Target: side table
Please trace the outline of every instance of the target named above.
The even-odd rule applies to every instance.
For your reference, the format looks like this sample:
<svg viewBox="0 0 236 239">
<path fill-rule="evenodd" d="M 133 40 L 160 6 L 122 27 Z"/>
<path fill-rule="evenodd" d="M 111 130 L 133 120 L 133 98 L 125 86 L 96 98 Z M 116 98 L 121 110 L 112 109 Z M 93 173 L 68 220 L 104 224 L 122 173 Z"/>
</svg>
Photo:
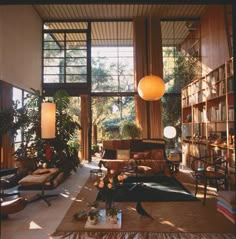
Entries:
<svg viewBox="0 0 236 239">
<path fill-rule="evenodd" d="M 171 173 L 175 173 L 179 171 L 180 160 L 168 160 L 168 163 Z"/>
<path fill-rule="evenodd" d="M 92 178 L 90 179 L 99 177 L 103 176 L 103 172 L 102 169 L 91 169 L 90 172 L 90 178 Z"/>
<path fill-rule="evenodd" d="M 179 166 L 181 161 L 180 154 L 181 153 L 170 152 L 168 156 L 168 163 L 171 173 L 175 173 L 179 171 Z"/>
</svg>

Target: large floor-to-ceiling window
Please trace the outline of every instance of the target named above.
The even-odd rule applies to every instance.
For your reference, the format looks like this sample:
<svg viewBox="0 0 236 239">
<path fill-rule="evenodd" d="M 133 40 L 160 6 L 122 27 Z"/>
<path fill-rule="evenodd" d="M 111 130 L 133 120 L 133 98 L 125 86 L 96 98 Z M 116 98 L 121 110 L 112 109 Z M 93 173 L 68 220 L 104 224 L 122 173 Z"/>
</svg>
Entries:
<svg viewBox="0 0 236 239">
<path fill-rule="evenodd" d="M 134 75 L 133 27 L 132 20 L 107 20 L 105 21 L 89 21 L 57 22 L 48 22 L 44 24 L 43 63 L 43 87 L 46 95 L 53 95 L 57 90 L 62 88 L 66 90 L 70 96 L 77 97 L 84 95 L 89 96 L 88 106 L 90 130 L 91 146 L 101 143 L 103 139 L 121 138 L 120 129 L 123 122 L 128 120 L 133 122 L 135 118 L 134 94 L 135 96 Z M 181 111 L 180 90 L 187 82 L 193 79 L 189 71 L 193 69 L 193 65 L 197 63 L 200 58 L 200 41 L 199 43 L 200 36 L 192 34 L 195 37 L 188 37 L 190 30 L 186 31 L 183 24 L 186 20 L 181 21 L 161 21 L 161 28 L 169 28 L 168 34 L 162 36 L 163 51 L 164 79 L 166 86 L 166 92 L 162 100 L 163 109 L 162 113 L 163 127 L 170 125 L 176 127 L 179 138 L 181 135 L 180 125 L 181 119 Z M 190 26 L 195 26 L 198 22 L 191 22 Z M 177 28 L 183 28 L 183 31 L 176 31 Z M 195 31 L 192 27 L 190 31 Z"/>
<path fill-rule="evenodd" d="M 91 25 L 91 55 L 92 71 L 91 84 L 92 106 L 92 117 L 93 131 L 97 130 L 97 132 L 93 132 L 93 143 L 100 142 L 105 139 L 109 139 L 120 138 L 120 129 L 124 121 L 135 121 L 134 96 L 134 77 L 133 32 L 132 21 L 102 21 L 100 22 L 93 22 Z M 97 140 L 96 142 L 95 136 L 97 136 Z"/>
<path fill-rule="evenodd" d="M 20 109 L 27 104 L 27 100 L 28 100 L 31 94 L 28 92 L 16 87 L 13 87 L 13 90 L 12 99 L 14 103 L 16 111 L 22 112 L 23 115 L 23 110 L 18 110 Z M 17 130 L 17 134 L 15 136 L 14 143 L 14 147 L 16 151 L 20 145 L 26 141 L 25 134 L 25 130 L 27 130 L 27 128 L 25 129 L 21 128 Z M 14 116 L 17 117 L 17 115 Z"/>
<path fill-rule="evenodd" d="M 58 90 L 62 88 L 66 90 L 71 97 L 79 97 L 86 94 L 89 98 L 88 104 L 90 115 L 87 123 L 90 124 L 87 129 L 91 128 L 90 135 L 93 139 L 91 144 L 101 143 L 103 139 L 120 137 L 119 133 L 122 122 L 129 120 L 135 121 L 134 96 L 133 38 L 132 21 L 111 21 L 50 22 L 44 23 L 43 64 L 43 87 L 46 95 L 52 95 Z M 81 108 L 77 110 L 81 113 Z"/>
</svg>

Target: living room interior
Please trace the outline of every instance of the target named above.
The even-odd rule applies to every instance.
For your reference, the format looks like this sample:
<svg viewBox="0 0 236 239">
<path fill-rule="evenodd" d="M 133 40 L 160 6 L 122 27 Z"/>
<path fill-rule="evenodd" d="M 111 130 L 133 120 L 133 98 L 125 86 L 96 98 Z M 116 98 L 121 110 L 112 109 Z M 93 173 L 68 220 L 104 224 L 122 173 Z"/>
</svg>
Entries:
<svg viewBox="0 0 236 239">
<path fill-rule="evenodd" d="M 110 1 L 56 1 L 27 1 L 2 2 L 0 6 L 0 64 L 1 200 L 1 238 L 21 238 L 235 238 L 236 200 L 234 95 L 235 83 L 235 21 L 236 4 L 231 1 L 182 1 L 177 4 L 172 1 Z M 108 191 L 103 191 L 103 186 L 113 190 L 109 200 Z M 114 210 L 116 222 L 109 221 Z M 96 220 L 90 221 L 92 213 Z M 104 206 L 107 212 L 103 216 Z"/>
</svg>

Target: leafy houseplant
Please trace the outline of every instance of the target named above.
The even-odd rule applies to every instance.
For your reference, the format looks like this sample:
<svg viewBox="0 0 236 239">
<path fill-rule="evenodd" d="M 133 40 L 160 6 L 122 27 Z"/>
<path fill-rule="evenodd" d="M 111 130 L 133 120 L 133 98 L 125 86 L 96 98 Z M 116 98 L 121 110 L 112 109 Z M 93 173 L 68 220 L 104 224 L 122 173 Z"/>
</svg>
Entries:
<svg viewBox="0 0 236 239">
<path fill-rule="evenodd" d="M 38 165 L 40 164 L 47 163 L 49 167 L 57 167 L 64 171 L 67 176 L 71 170 L 75 170 L 79 163 L 78 152 L 75 148 L 71 148 L 68 143 L 75 132 L 75 130 L 81 128 L 79 124 L 73 120 L 71 116 L 66 112 L 69 105 L 69 98 L 67 93 L 61 90 L 56 93 L 53 99 L 56 104 L 56 138 L 50 140 L 50 145 L 53 149 L 51 152 L 50 162 L 46 161 L 45 152 L 46 141 L 41 138 L 41 104 L 45 98 L 40 95 L 40 91 L 32 89 L 33 93 L 32 95 L 27 95 L 27 103 L 21 108 L 17 109 L 17 104 L 13 103 L 13 107 L 10 109 L 0 113 L 0 119 L 6 119 L 4 124 L 1 125 L 0 130 L 1 136 L 3 133 L 10 132 L 14 137 L 17 133 L 17 130 L 22 129 L 23 133 L 23 141 L 14 154 L 16 160 L 20 161 L 29 159 L 35 159 Z"/>
<path fill-rule="evenodd" d="M 117 214 L 119 211 L 120 210 L 115 207 L 113 207 L 107 210 L 107 215 L 113 217 L 117 216 Z"/>
<path fill-rule="evenodd" d="M 125 121 L 121 127 L 121 134 L 123 138 L 129 138 L 133 139 L 140 138 L 141 134 L 141 130 L 137 125 L 137 124 L 131 121 Z"/>
<path fill-rule="evenodd" d="M 110 208 L 107 210 L 107 214 L 108 220 L 110 223 L 115 224 L 117 223 L 117 218 L 118 220 L 117 215 L 119 211 L 120 210 L 115 207 L 111 207 L 113 208 Z"/>
<path fill-rule="evenodd" d="M 99 209 L 95 208 L 91 208 L 88 213 L 88 221 L 92 224 L 94 225 L 97 224 L 99 216 L 100 216 L 99 211 Z"/>
</svg>

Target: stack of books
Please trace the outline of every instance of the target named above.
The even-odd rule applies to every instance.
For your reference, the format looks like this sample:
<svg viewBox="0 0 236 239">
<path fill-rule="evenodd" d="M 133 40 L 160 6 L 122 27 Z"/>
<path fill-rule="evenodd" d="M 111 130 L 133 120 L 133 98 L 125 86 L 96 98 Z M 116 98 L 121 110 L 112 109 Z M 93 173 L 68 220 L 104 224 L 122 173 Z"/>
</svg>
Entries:
<svg viewBox="0 0 236 239">
<path fill-rule="evenodd" d="M 235 224 L 236 220 L 236 192 L 234 191 L 219 191 L 218 193 L 216 206 L 218 211 L 224 215 L 225 217 L 233 223 Z"/>
</svg>

